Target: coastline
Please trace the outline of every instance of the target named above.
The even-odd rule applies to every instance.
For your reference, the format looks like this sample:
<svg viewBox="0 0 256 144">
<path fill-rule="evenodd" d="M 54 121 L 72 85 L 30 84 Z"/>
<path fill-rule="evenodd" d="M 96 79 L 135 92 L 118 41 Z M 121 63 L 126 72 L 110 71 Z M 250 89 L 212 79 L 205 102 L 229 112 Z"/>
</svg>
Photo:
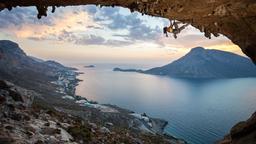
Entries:
<svg viewBox="0 0 256 144">
<path fill-rule="evenodd" d="M 159 135 L 172 140 L 179 141 L 179 143 L 187 143 L 183 140 L 175 137 L 171 135 L 164 132 L 165 128 L 168 124 L 168 122 L 162 119 L 155 118 L 149 117 L 146 113 L 140 114 L 127 109 L 122 108 L 118 106 L 111 104 L 99 104 L 98 102 L 89 100 L 84 97 L 76 95 L 75 92 L 76 88 L 81 80 L 77 79 L 77 76 L 82 73 L 78 69 L 74 68 L 69 68 L 59 74 L 58 81 L 52 83 L 59 84 L 59 88 L 57 92 L 59 92 L 62 96 L 61 98 L 75 104 L 76 105 L 81 108 L 84 108 L 97 114 L 98 118 L 92 117 L 85 114 L 81 111 L 78 112 L 71 109 L 61 108 L 56 108 L 56 110 L 66 113 L 78 116 L 79 117 L 83 117 L 84 119 L 88 119 L 93 121 L 97 121 L 97 123 L 102 123 L 102 121 L 110 121 L 110 125 L 115 125 L 116 128 L 123 127 L 131 129 L 137 133 L 143 132 L 144 133 L 149 133 L 155 135 Z M 122 118 L 118 117 L 121 116 Z M 107 116 L 107 120 L 106 119 Z"/>
<path fill-rule="evenodd" d="M 3 109 L 0 109 L 0 119 L 0 143 L 7 143 L 5 144 L 14 143 L 64 143 L 81 144 L 86 143 L 90 144 L 101 143 L 111 144 L 116 143 L 128 143 L 135 144 L 133 143 L 142 144 L 144 143 L 149 144 L 153 143 L 174 144 L 179 144 L 186 143 L 182 141 L 169 136 L 138 131 L 123 127 L 114 122 L 109 119 L 111 117 L 118 122 L 123 119 L 125 114 L 120 113 L 106 112 L 102 113 L 94 109 L 79 107 L 76 109 L 68 107 L 54 105 L 54 106 L 36 102 L 35 99 L 37 99 L 40 94 L 34 91 L 25 89 L 7 81 L 0 81 L 0 105 Z M 95 114 L 96 117 L 92 119 L 85 118 L 84 115 L 79 115 L 79 111 L 82 114 Z M 126 118 L 123 122 L 127 122 Z"/>
<path fill-rule="evenodd" d="M 159 122 L 164 126 L 166 122 L 160 120 L 158 121 L 152 119 L 145 115 L 137 114 L 139 117 L 132 116 L 130 111 L 114 106 L 99 104 L 96 102 L 90 101 L 85 98 L 75 95 L 76 87 L 79 81 L 76 76 L 80 73 L 74 68 L 70 68 L 51 60 L 42 60 L 28 56 L 22 50 L 17 43 L 10 41 L 1 41 L 0 45 L 0 49 L 5 58 L 0 60 L 1 64 L 0 74 L 0 107 L 3 107 L 0 111 L 0 143 L 66 143 L 79 144 L 86 143 L 90 144 L 101 143 L 111 144 L 116 143 L 160 143 L 167 144 L 172 143 L 176 144 L 181 143 L 181 140 L 171 138 L 161 134 Z"/>
</svg>

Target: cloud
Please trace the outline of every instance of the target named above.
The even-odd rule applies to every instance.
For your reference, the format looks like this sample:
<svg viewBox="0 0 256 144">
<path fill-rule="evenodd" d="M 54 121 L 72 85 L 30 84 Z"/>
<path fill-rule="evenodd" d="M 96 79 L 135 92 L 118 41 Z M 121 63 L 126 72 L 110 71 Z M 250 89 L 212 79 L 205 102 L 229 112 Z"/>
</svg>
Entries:
<svg viewBox="0 0 256 144">
<path fill-rule="evenodd" d="M 102 37 L 94 35 L 88 35 L 90 36 L 85 36 L 81 38 L 76 38 L 75 40 L 75 44 L 84 45 L 104 45 L 104 44 L 106 40 Z"/>
<path fill-rule="evenodd" d="M 114 40 L 110 39 L 108 40 L 101 36 L 96 35 L 92 34 L 86 35 L 78 35 L 72 32 L 63 31 L 62 35 L 61 36 L 60 35 L 58 40 L 63 41 L 71 42 L 80 45 L 96 45 L 113 46 L 117 46 L 117 47 L 130 45 L 134 43 L 132 41 Z"/>
<path fill-rule="evenodd" d="M 191 29 L 192 32 L 187 33 L 183 33 L 179 34 L 177 39 L 174 39 L 170 34 L 168 38 L 164 37 L 163 36 L 158 39 L 159 44 L 163 46 L 163 47 L 178 48 L 184 48 L 186 49 L 195 47 L 199 46 L 208 47 L 229 46 L 234 46 L 230 40 L 222 35 L 221 35 L 218 37 L 212 37 L 212 39 L 205 38 L 203 33 L 198 33 L 194 31 L 196 31 L 195 28 L 190 27 L 187 29 Z"/>
<path fill-rule="evenodd" d="M 89 5 L 87 6 L 82 10 L 88 11 L 87 12 L 90 14 L 95 14 L 97 12 L 97 8 L 93 5 Z"/>
<path fill-rule="evenodd" d="M 139 18 L 138 19 L 137 14 L 133 13 L 135 14 L 128 15 L 124 15 L 117 13 L 114 15 L 110 15 L 109 19 L 111 20 L 111 23 L 105 25 L 109 28 L 113 30 L 123 29 L 127 29 L 131 27 L 140 27 L 142 25 L 143 21 Z"/>
<path fill-rule="evenodd" d="M 156 37 L 160 35 L 159 34 L 161 33 L 161 31 L 159 27 L 153 28 L 151 28 L 145 25 L 146 24 L 142 24 L 138 27 L 132 27 L 129 29 L 130 33 L 129 36 L 134 40 L 156 40 Z"/>
<path fill-rule="evenodd" d="M 90 25 L 88 26 L 87 27 L 87 28 L 92 29 L 103 29 L 105 28 L 98 26 Z"/>
<path fill-rule="evenodd" d="M 120 47 L 124 46 L 128 46 L 134 44 L 134 42 L 133 41 L 129 41 L 125 40 L 127 41 L 119 40 L 107 40 L 105 44 L 106 45 Z"/>
<path fill-rule="evenodd" d="M 141 16 L 138 12 L 132 13 L 122 8 L 118 7 L 113 8 L 107 7 L 100 8 L 93 5 L 89 5 L 85 6 L 71 7 L 61 8 L 57 8 L 55 14 L 48 12 L 48 16 L 38 20 L 36 16 L 37 12 L 34 7 L 24 8 L 16 8 L 9 12 L 7 9 L 0 12 L 0 29 L 4 32 L 19 38 L 24 38 L 36 41 L 58 41 L 71 43 L 79 45 L 104 45 L 116 47 L 119 47 L 141 43 L 153 43 L 160 47 L 189 47 L 197 45 L 204 45 L 208 46 L 217 45 L 220 43 L 224 43 L 229 40 L 222 37 L 211 40 L 208 40 L 200 33 L 195 28 L 189 27 L 183 31 L 178 35 L 178 39 L 173 39 L 171 34 L 169 38 L 165 38 L 162 33 L 162 28 L 168 24 L 168 20 L 160 18 L 145 16 Z"/>
<path fill-rule="evenodd" d="M 125 37 L 130 39 L 131 40 L 154 40 L 155 36 L 160 35 L 158 34 L 162 33 L 160 28 L 158 27 L 153 28 L 148 25 L 144 24 L 147 23 L 141 18 L 139 13 L 130 13 L 126 15 L 120 13 L 120 9 L 118 8 L 105 8 L 101 10 L 99 10 L 100 16 L 99 18 L 96 16 L 94 20 L 97 22 L 114 31 L 117 30 L 125 30 L 129 31 L 129 35 L 125 35 Z M 100 17 L 103 17 L 102 20 Z M 107 24 L 106 21 L 109 21 Z M 121 35 L 121 34 L 119 36 L 123 37 Z M 117 36 L 119 35 L 114 35 Z"/>
<path fill-rule="evenodd" d="M 137 41 L 153 41 L 160 32 L 160 28 L 158 27 L 153 28 L 145 24 L 145 22 L 140 18 L 138 13 L 124 13 L 126 14 L 121 13 L 121 8 L 118 7 L 114 8 L 106 7 L 100 8 L 92 5 L 88 5 L 90 6 L 71 7 L 67 9 L 63 10 L 63 8 L 58 8 L 54 14 L 49 13 L 47 17 L 43 17 L 40 21 L 36 17 L 36 12 L 35 8 L 17 8 L 10 12 L 6 10 L 0 13 L 1 29 L 8 29 L 18 37 L 21 37 L 36 41 L 49 40 L 54 40 L 68 42 L 73 42 L 74 44 L 85 45 L 101 45 L 103 44 L 111 46 L 122 46 L 131 44 Z M 94 31 L 98 31 L 96 35 Z M 126 30 L 126 34 L 122 33 Z M 107 37 L 107 41 L 105 38 L 102 37 Z"/>
<path fill-rule="evenodd" d="M 7 28 L 11 26 L 19 27 L 19 28 L 23 25 L 30 24 L 37 25 L 41 25 L 54 26 L 53 19 L 54 18 L 50 17 L 47 19 L 42 20 L 38 20 L 36 16 L 37 14 L 36 10 L 32 8 L 15 8 L 11 11 L 9 11 L 6 9 L 0 12 L 0 28 Z"/>
</svg>

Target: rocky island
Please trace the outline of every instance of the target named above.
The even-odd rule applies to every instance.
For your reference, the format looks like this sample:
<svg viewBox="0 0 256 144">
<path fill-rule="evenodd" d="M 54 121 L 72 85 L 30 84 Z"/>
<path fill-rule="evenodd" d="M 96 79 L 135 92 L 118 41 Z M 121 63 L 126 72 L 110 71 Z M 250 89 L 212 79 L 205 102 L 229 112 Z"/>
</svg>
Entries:
<svg viewBox="0 0 256 144">
<path fill-rule="evenodd" d="M 135 69 L 124 69 L 118 68 L 114 68 L 113 71 L 126 72 L 136 72 L 143 73 L 143 70 Z"/>
<path fill-rule="evenodd" d="M 95 68 L 95 65 L 85 65 L 87 66 L 83 66 L 86 68 Z"/>
<path fill-rule="evenodd" d="M 176 143 L 178 144 L 187 142 L 164 133 L 164 129 L 167 124 L 166 121 L 148 116 L 145 114 L 140 114 L 109 104 L 99 104 L 80 96 L 75 95 L 75 88 L 79 81 L 76 77 L 79 73 L 73 68 L 66 67 L 54 61 L 45 61 L 28 56 L 19 48 L 18 44 L 3 39 L 0 43 L 0 104 L 1 108 L 0 113 L 0 123 L 1 127 L 0 134 L 0 143 L 6 144 L 13 143 L 104 143 Z"/>
<path fill-rule="evenodd" d="M 166 76 L 178 78 L 193 79 L 214 79 L 231 78 L 252 77 L 256 77 L 256 67 L 253 62 L 249 59 L 245 57 L 235 54 L 228 52 L 217 50 L 206 49 L 201 47 L 192 48 L 191 51 L 184 56 L 173 62 L 164 66 L 158 67 L 143 71 L 144 70 L 130 69 L 125 69 L 115 68 L 114 71 L 129 72 L 136 72 L 155 75 Z"/>
</svg>

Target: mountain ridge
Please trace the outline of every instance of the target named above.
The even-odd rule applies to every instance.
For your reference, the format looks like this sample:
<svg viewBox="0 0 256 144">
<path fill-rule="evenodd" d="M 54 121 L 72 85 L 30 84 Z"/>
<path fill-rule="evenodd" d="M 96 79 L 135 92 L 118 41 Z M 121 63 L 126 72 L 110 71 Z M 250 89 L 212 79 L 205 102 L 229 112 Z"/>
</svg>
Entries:
<svg viewBox="0 0 256 144">
<path fill-rule="evenodd" d="M 245 57 L 229 52 L 218 50 L 210 49 L 206 49 L 202 47 L 195 47 L 190 50 L 187 54 L 169 64 L 159 67 L 152 68 L 144 71 L 140 70 L 130 69 L 124 70 L 126 69 L 115 68 L 114 71 L 129 72 L 138 72 L 146 74 L 175 77 L 175 78 L 198 79 L 208 79 L 231 78 L 254 77 L 256 77 L 256 67 L 251 60 Z"/>
<path fill-rule="evenodd" d="M 59 75 L 64 75 L 65 72 L 77 74 L 76 73 L 72 71 L 76 69 L 74 69 L 66 67 L 59 63 L 52 61 L 44 61 L 37 58 L 37 59 L 27 55 L 19 46 L 18 44 L 9 40 L 0 40 L 0 79 L 7 80 L 20 86 L 22 86 L 27 89 L 39 91 L 43 93 L 47 93 L 48 94 L 49 89 L 55 89 L 57 84 L 53 84 L 52 81 L 56 81 L 61 76 Z M 41 87 L 35 87 L 35 85 L 39 85 Z M 33 77 L 33 80 L 31 80 L 31 77 Z"/>
<path fill-rule="evenodd" d="M 227 78 L 250 77 L 256 77 L 256 68 L 254 64 L 247 58 L 238 55 L 230 52 L 226 52 L 218 50 L 208 49 L 201 47 L 197 47 L 190 50 L 191 51 L 182 57 L 175 61 L 171 63 L 161 67 L 151 69 L 144 71 L 144 73 L 160 75 L 167 75 L 172 77 L 191 78 Z"/>
</svg>

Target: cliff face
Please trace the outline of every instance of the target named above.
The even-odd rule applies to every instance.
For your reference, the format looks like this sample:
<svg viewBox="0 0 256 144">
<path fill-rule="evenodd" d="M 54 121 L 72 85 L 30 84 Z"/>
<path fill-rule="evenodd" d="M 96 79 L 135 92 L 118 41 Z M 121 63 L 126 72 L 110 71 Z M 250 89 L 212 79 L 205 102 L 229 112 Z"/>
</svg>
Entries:
<svg viewBox="0 0 256 144">
<path fill-rule="evenodd" d="M 231 129 L 230 134 L 227 135 L 223 140 L 218 143 L 221 144 L 256 144 L 256 112 L 246 121 L 244 121 L 237 124 Z"/>
<path fill-rule="evenodd" d="M 132 11 L 138 11 L 144 14 L 166 18 L 171 19 L 175 19 L 184 22 L 189 23 L 193 26 L 197 28 L 204 33 L 206 37 L 210 37 L 211 35 L 218 36 L 218 34 L 222 34 L 226 36 L 230 39 L 236 44 L 239 45 L 243 52 L 248 56 L 256 63 L 256 24 L 256 1 L 254 0 L 185 0 L 107 0 L 68 0 L 70 1 L 62 0 L 39 1 L 37 0 L 13 0 L 11 1 L 0 1 L 0 11 L 5 8 L 7 8 L 10 10 L 14 7 L 19 6 L 23 7 L 30 6 L 36 6 L 38 13 L 38 18 L 41 18 L 41 16 L 47 16 L 47 8 L 52 6 L 52 12 L 54 12 L 56 6 L 61 6 L 82 5 L 93 4 L 105 6 L 120 6 L 129 8 Z"/>
</svg>

